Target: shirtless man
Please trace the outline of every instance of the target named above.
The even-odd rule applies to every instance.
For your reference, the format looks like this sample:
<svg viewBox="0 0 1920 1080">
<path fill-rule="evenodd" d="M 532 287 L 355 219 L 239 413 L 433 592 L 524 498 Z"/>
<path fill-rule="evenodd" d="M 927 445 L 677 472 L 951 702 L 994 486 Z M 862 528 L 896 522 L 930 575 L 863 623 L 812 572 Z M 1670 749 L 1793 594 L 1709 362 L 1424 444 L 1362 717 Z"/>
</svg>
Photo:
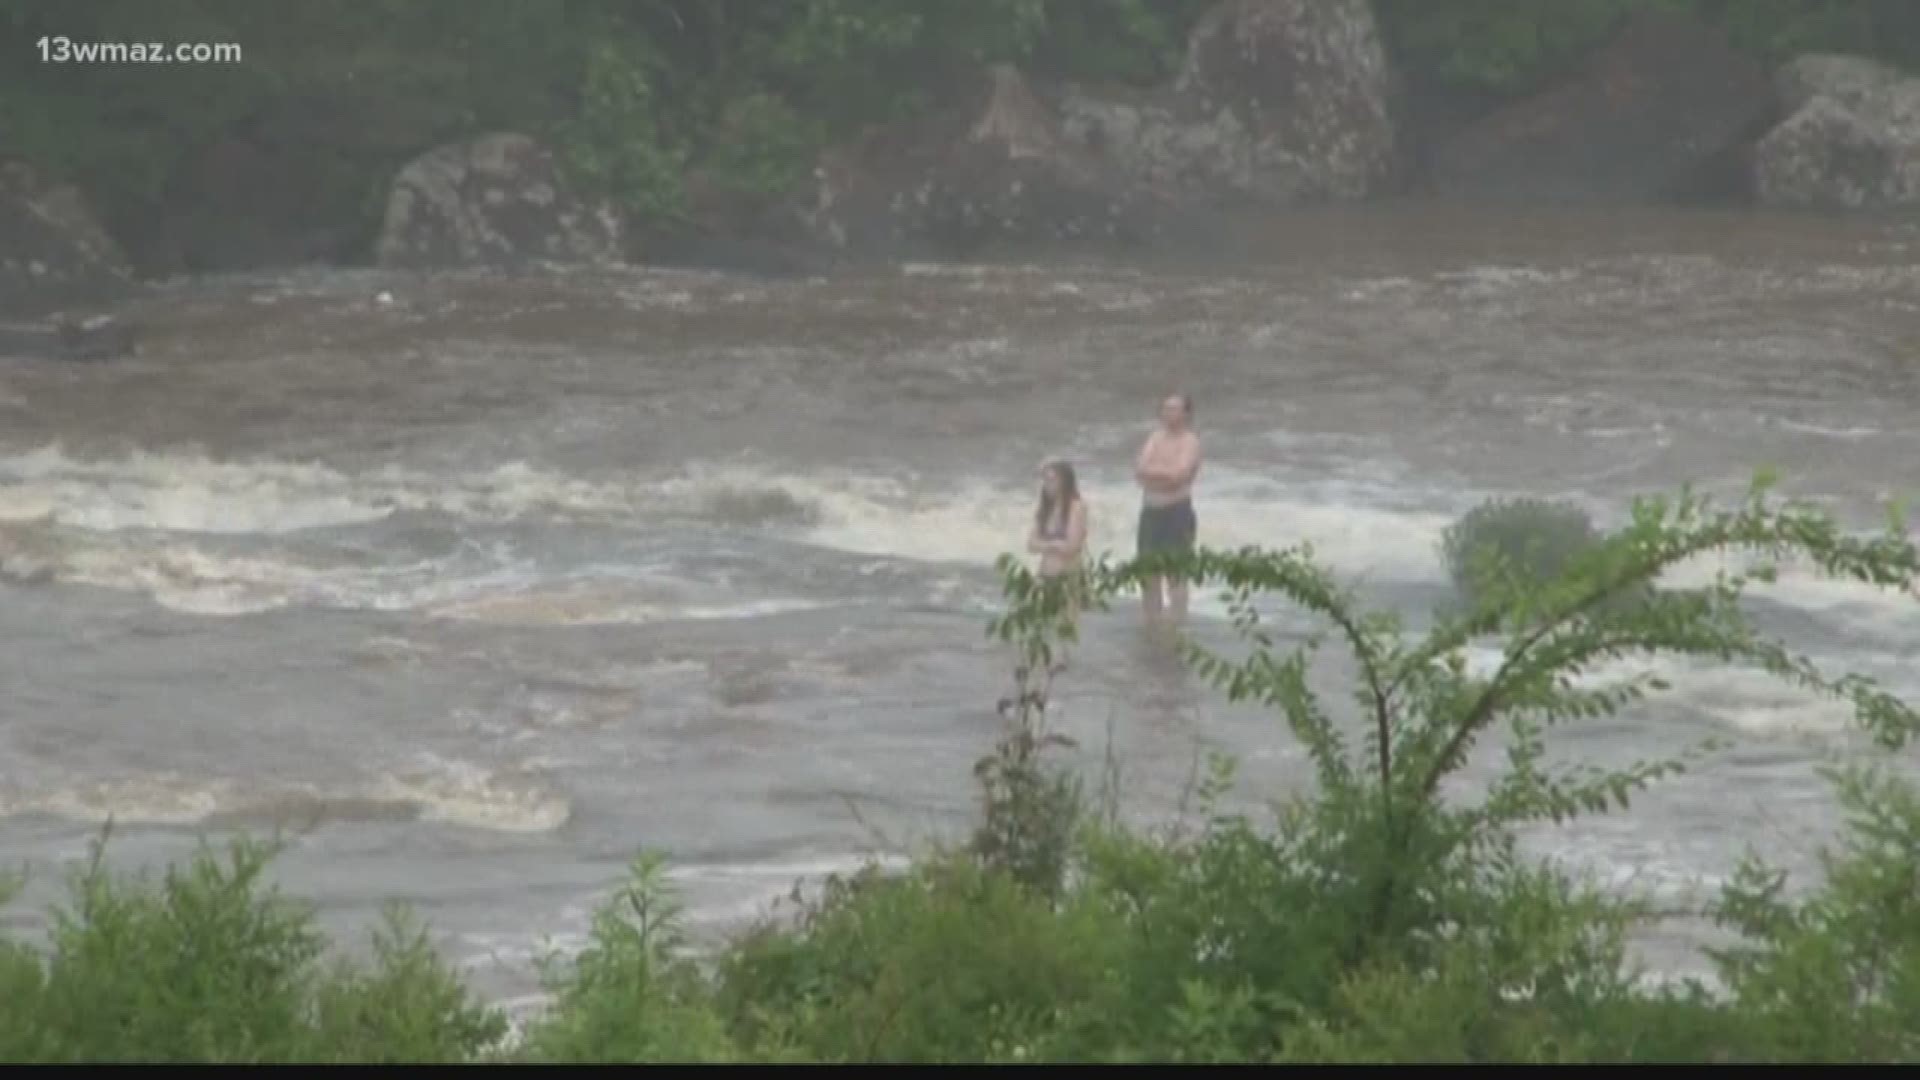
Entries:
<svg viewBox="0 0 1920 1080">
<path fill-rule="evenodd" d="M 1135 476 L 1144 493 L 1137 534 L 1138 555 L 1167 550 L 1186 551 L 1193 547 L 1198 526 L 1192 503 L 1192 487 L 1202 464 L 1200 441 L 1191 428 L 1192 401 L 1185 393 L 1170 396 L 1160 406 L 1160 426 L 1149 435 L 1136 458 Z M 1186 616 L 1188 587 L 1184 579 L 1155 577 L 1145 582 L 1143 601 L 1148 620 L 1158 619 L 1164 602 L 1176 620 Z"/>
</svg>

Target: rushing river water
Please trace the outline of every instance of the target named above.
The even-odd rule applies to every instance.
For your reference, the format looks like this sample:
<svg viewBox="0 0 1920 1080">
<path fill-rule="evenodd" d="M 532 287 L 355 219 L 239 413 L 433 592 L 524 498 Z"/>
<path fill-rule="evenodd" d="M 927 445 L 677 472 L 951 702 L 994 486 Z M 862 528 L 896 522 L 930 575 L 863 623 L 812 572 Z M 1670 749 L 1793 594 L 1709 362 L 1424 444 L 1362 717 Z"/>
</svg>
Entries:
<svg viewBox="0 0 1920 1080">
<path fill-rule="evenodd" d="M 117 865 L 153 865 L 185 855 L 203 833 L 297 827 L 275 876 L 355 939 L 387 898 L 410 901 L 498 993 L 524 993 L 531 953 L 575 940 L 640 848 L 668 851 L 696 917 L 723 924 L 754 915 L 798 878 L 850 866 L 881 844 L 951 833 L 971 810 L 970 763 L 992 740 L 1008 657 L 982 634 L 998 600 L 992 560 L 1020 546 L 1041 459 L 1067 455 L 1089 488 L 1096 548 L 1131 553 L 1130 457 L 1165 391 L 1190 389 L 1210 458 L 1196 500 L 1205 544 L 1310 542 L 1374 603 L 1420 615 L 1448 597 L 1436 541 L 1452 517 L 1492 494 L 1568 497 L 1615 523 L 1634 494 L 1697 487 L 1736 494 L 1760 465 L 1870 528 L 1880 499 L 1920 488 L 1920 229 L 1909 224 L 1709 214 L 1475 216 L 1412 206 L 1283 219 L 1250 231 L 1208 265 L 913 266 L 828 280 L 773 281 L 663 270 L 509 277 L 331 272 L 177 284 L 147 301 L 144 355 L 111 365 L 8 365 L 0 378 L 0 862 L 33 871 L 27 896 L 0 917 L 34 927 L 108 815 Z M 1557 735 L 1560 752 L 1618 764 L 1731 734 L 1736 747 L 1621 813 L 1554 832 L 1550 850 L 1623 885 L 1676 896 L 1719 880 L 1749 845 L 1803 870 L 1837 819 L 1816 762 L 1846 743 L 1846 712 L 1745 671 L 1698 668 L 1654 708 Z M 1227 706 L 1159 652 L 1125 606 L 1093 620 L 1061 692 L 1090 768 L 1113 740 L 1129 808 L 1148 816 L 1172 807 L 1201 747 L 1237 754 L 1247 800 L 1308 782 L 1299 747 L 1272 715 Z M 1812 656 L 1920 694 L 1914 600 L 1791 574 L 1754 606 Z M 1225 642 L 1220 604 L 1200 598 L 1195 632 Z M 1334 662 L 1321 682 L 1342 703 L 1344 674 Z"/>
</svg>

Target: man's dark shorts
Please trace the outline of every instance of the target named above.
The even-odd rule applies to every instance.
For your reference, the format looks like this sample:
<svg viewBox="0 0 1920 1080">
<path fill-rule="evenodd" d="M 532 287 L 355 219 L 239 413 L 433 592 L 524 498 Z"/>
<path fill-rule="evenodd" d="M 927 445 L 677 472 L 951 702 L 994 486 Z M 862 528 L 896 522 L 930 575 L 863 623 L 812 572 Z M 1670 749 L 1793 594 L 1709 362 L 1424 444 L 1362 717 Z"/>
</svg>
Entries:
<svg viewBox="0 0 1920 1080">
<path fill-rule="evenodd" d="M 1185 500 L 1179 503 L 1163 507 L 1143 507 L 1140 513 L 1137 534 L 1137 553 L 1142 556 L 1161 551 L 1188 551 L 1193 547 L 1197 531 L 1197 521 L 1191 500 Z"/>
</svg>

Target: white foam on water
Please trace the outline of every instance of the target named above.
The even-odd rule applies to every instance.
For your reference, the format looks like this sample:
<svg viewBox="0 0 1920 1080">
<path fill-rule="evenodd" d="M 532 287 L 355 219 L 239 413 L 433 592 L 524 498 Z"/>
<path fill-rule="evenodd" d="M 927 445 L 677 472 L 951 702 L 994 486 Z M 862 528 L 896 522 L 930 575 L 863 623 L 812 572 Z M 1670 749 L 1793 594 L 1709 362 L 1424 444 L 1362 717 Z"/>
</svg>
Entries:
<svg viewBox="0 0 1920 1080">
<path fill-rule="evenodd" d="M 0 459 L 0 579 L 62 581 L 142 592 L 179 611 L 226 616 L 307 604 L 375 610 L 430 610 L 438 617 L 559 625 L 743 618 L 803 609 L 815 601 L 648 590 L 621 580 L 563 580 L 496 549 L 401 565 L 317 565 L 288 550 L 231 554 L 194 541 L 194 534 L 261 534 L 280 538 L 306 529 L 368 524 L 400 510 L 431 511 L 473 521 L 574 520 L 640 530 L 663 520 L 785 535 L 840 551 L 908 562 L 986 568 L 1004 553 L 1024 556 L 1033 496 L 1029 484 L 825 471 L 803 474 L 752 464 L 695 464 L 672 475 L 604 480 L 565 475 L 518 462 L 446 477 L 390 466 L 354 476 L 322 465 L 269 460 L 223 462 L 196 455 L 139 453 L 95 461 L 72 458 L 56 446 Z M 1200 543 L 1212 548 L 1313 546 L 1316 559 L 1347 580 L 1430 582 L 1444 578 L 1438 541 L 1457 511 L 1390 505 L 1394 477 L 1299 484 L 1246 470 L 1210 465 L 1196 495 Z M 1864 631 L 1904 638 L 1918 600 L 1788 567 L 1774 585 L 1754 585 L 1751 593 Z M 1090 468 L 1083 479 L 1092 519 L 1091 555 L 1131 556 L 1139 504 L 1137 489 L 1125 475 Z M 1701 585 L 1727 563 L 1702 559 L 1671 572 L 1665 585 Z"/>
<path fill-rule="evenodd" d="M 517 665 L 531 676 L 609 692 L 663 692 L 672 687 L 696 687 L 705 685 L 712 676 L 712 664 L 705 659 L 664 659 L 632 660 L 604 657 L 578 657 L 567 656 L 543 660 L 538 658 Z"/>
<path fill-rule="evenodd" d="M 0 818 L 37 815 L 100 823 L 110 819 L 127 824 L 188 825 L 202 822 L 239 802 L 239 786 L 235 781 L 194 779 L 166 773 L 109 780 L 98 780 L 48 791 L 8 793 L 0 792 Z"/>
<path fill-rule="evenodd" d="M 1750 581 L 1743 593 L 1860 629 L 1895 638 L 1909 638 L 1914 634 L 1915 616 L 1920 613 L 1920 597 L 1854 580 L 1829 576 L 1814 567 L 1766 560 L 1779 569 L 1775 582 Z M 1662 587 L 1694 589 L 1710 586 L 1718 574 L 1746 572 L 1763 560 L 1742 554 L 1703 556 L 1673 568 L 1660 582 Z"/>
<path fill-rule="evenodd" d="M 571 817 L 571 802 L 526 771 L 496 771 L 467 763 L 426 756 L 416 768 L 358 783 L 320 785 L 300 782 L 263 784 L 230 778 L 191 777 L 173 773 L 155 773 L 94 780 L 36 790 L 0 790 L 0 817 L 47 816 L 76 821 L 171 826 L 201 825 L 217 819 L 325 819 L 329 816 L 417 818 L 492 832 L 543 833 L 561 828 Z"/>
<path fill-rule="evenodd" d="M 433 755 L 422 755 L 418 766 L 382 777 L 373 787 L 374 794 L 419 807 L 423 819 L 489 831 L 517 833 L 543 833 L 558 830 L 572 818 L 572 803 L 529 773 L 498 771 Z"/>
<path fill-rule="evenodd" d="M 218 555 L 183 545 L 170 545 L 148 550 L 80 550 L 63 577 L 76 583 L 115 588 L 135 587 L 169 609 L 202 615 L 241 615 L 298 605 L 399 610 L 411 607 L 454 585 L 434 578 L 432 567 L 330 570 L 307 567 L 291 561 Z"/>
<path fill-rule="evenodd" d="M 1461 292 L 1469 296 L 1496 296 L 1535 286 L 1547 286 L 1563 284 L 1582 276 L 1581 271 L 1573 269 L 1544 270 L 1532 267 L 1518 266 L 1487 265 L 1459 271 L 1442 272 L 1434 275 L 1435 280 L 1450 285 L 1458 286 Z"/>
<path fill-rule="evenodd" d="M 468 545 L 453 557 L 394 565 L 316 565 L 291 550 L 239 554 L 217 551 L 187 539 L 144 539 L 138 535 L 47 530 L 38 526 L 0 527 L 0 581 L 24 584 L 63 583 L 142 593 L 164 607 L 191 615 L 236 616 L 301 606 L 390 611 L 409 610 L 517 579 L 531 570 L 514 564 L 499 546 Z"/>
<path fill-rule="evenodd" d="M 951 277 L 974 278 L 986 275 L 991 268 L 979 265 L 953 264 L 941 264 L 914 262 L 905 262 L 899 266 L 898 271 L 902 277 Z"/>
<path fill-rule="evenodd" d="M 1536 840 L 1541 855 L 1613 894 L 1669 903 L 1696 901 L 1719 891 L 1727 880 L 1724 876 L 1701 869 L 1698 858 L 1659 843 L 1656 837 L 1600 834 L 1566 826 L 1552 826 L 1540 831 L 1550 839 Z"/>
<path fill-rule="evenodd" d="M 1758 667 L 1713 661 L 1659 657 L 1624 660 L 1597 669 L 1581 682 L 1590 685 L 1622 682 L 1625 678 L 1649 675 L 1665 679 L 1673 688 L 1660 697 L 1683 702 L 1724 726 L 1755 735 L 1836 735 L 1853 725 L 1852 708 L 1845 702 L 1798 687 Z"/>
<path fill-rule="evenodd" d="M 1032 263 L 929 263 L 908 261 L 900 264 L 897 272 L 902 277 L 979 279 L 990 278 L 1025 285 L 1038 278 L 1052 284 L 1065 280 L 1061 266 Z M 1121 268 L 1099 267 L 1079 267 L 1074 276 L 1083 280 L 1091 278 L 1106 279 L 1138 277 L 1137 273 Z"/>
<path fill-rule="evenodd" d="M 667 875 L 670 879 L 686 882 L 780 881 L 790 884 L 797 880 L 823 878 L 830 875 L 845 875 L 859 871 L 870 865 L 877 865 L 886 870 L 898 870 L 909 864 L 899 856 L 841 854 L 800 860 L 733 863 L 694 864 L 671 867 Z"/>
<path fill-rule="evenodd" d="M 604 691 L 590 697 L 579 695 L 545 697 L 537 694 L 526 694 L 517 704 L 515 722 L 503 724 L 499 718 L 481 716 L 476 718 L 475 729 L 485 731 L 506 731 L 517 741 L 532 740 L 540 731 L 560 731 L 598 728 L 632 718 L 640 709 L 641 694 L 629 692 L 624 694 Z"/>
<path fill-rule="evenodd" d="M 1414 279 L 1403 276 L 1390 276 L 1347 282 L 1341 294 L 1341 298 L 1350 302 L 1370 300 L 1384 294 L 1404 292 L 1418 288 L 1418 284 Z"/>
<path fill-rule="evenodd" d="M 1884 433 L 1878 428 L 1865 426 L 1829 427 L 1809 422 L 1789 420 L 1779 420 L 1776 425 L 1784 429 L 1811 435 L 1845 441 L 1857 441 L 1875 437 Z"/>
<path fill-rule="evenodd" d="M 1316 560 L 1339 572 L 1381 580 L 1428 581 L 1440 574 L 1439 537 L 1452 518 L 1447 514 L 1326 503 L 1305 498 L 1279 484 L 1226 470 L 1214 470 L 1195 498 L 1200 544 L 1217 550 L 1253 546 L 1275 549 L 1311 542 Z M 915 489 L 899 481 L 859 478 L 837 482 L 797 481 L 803 496 L 821 507 L 820 522 L 807 532 L 808 540 L 841 550 L 924 562 L 990 565 L 1003 553 L 1023 554 L 1032 512 L 1030 492 L 977 481 Z M 1081 480 L 1090 515 L 1089 554 L 1129 558 L 1134 551 L 1139 505 L 1137 489 L 1130 483 L 1090 476 Z"/>
<path fill-rule="evenodd" d="M 999 553 L 1023 551 L 1032 498 L 1027 485 L 840 474 L 792 475 L 749 466 L 696 466 L 666 479 L 596 482 L 510 462 L 477 474 L 441 478 L 393 467 L 353 477 L 323 466 L 270 461 L 227 463 L 194 456 L 144 454 L 100 462 L 80 461 L 52 448 L 0 460 L 0 522 L 44 522 L 87 530 L 278 534 L 379 520 L 398 510 L 432 510 L 482 520 L 561 515 L 640 525 L 667 513 L 693 517 L 753 511 L 773 526 L 801 524 L 807 539 L 842 550 L 917 561 L 991 564 Z M 1425 579 L 1437 571 L 1435 545 L 1446 515 L 1372 508 L 1317 499 L 1254 475 L 1211 468 L 1197 500 L 1202 542 L 1212 547 L 1280 546 L 1311 540 L 1332 566 L 1353 572 Z M 1090 549 L 1130 553 L 1138 506 L 1137 491 L 1129 481 L 1091 476 L 1086 484 L 1094 531 Z M 242 581 L 264 576 L 263 567 L 236 562 L 230 567 Z M 218 577 L 217 568 L 203 558 L 195 576 Z"/>
<path fill-rule="evenodd" d="M 361 565 L 335 557 L 326 565 L 285 547 L 237 554 L 205 541 L 204 536 L 261 535 L 280 538 L 308 529 L 369 524 L 400 510 L 428 510 L 496 523 L 530 516 L 583 518 L 617 524 L 656 521 L 662 510 L 686 517 L 721 516 L 736 524 L 801 520 L 810 511 L 752 472 L 682 477 L 662 483 L 601 483 L 559 475 L 514 462 L 467 476 L 437 477 L 390 467 L 355 477 L 323 466 L 270 461 L 218 462 L 200 456 L 147 454 L 95 461 L 72 458 L 56 447 L 0 459 L 0 580 L 16 583 L 57 582 L 140 592 L 171 609 L 201 615 L 242 615 L 301 605 L 377 610 L 443 609 L 448 617 L 488 617 L 489 608 L 508 619 L 534 623 L 578 624 L 748 617 L 803 607 L 808 602 L 782 598 L 738 602 L 710 596 L 639 595 L 617 583 L 561 584 L 557 595 L 540 596 L 544 575 L 538 567 L 510 557 L 500 545 L 468 544 L 448 559 Z"/>
<path fill-rule="evenodd" d="M 1641 656 L 1597 664 L 1572 681 L 1577 688 L 1593 690 L 1656 677 L 1668 683 L 1671 689 L 1651 694 L 1651 701 L 1685 703 L 1719 724 L 1751 734 L 1829 736 L 1843 732 L 1853 725 L 1853 709 L 1844 701 L 1797 687 L 1762 669 L 1752 666 L 1666 656 Z M 1500 647 L 1482 644 L 1465 650 L 1468 673 L 1481 678 L 1492 677 L 1505 658 Z"/>
<path fill-rule="evenodd" d="M 431 618 L 516 626 L 553 626 L 632 625 L 685 620 L 692 621 L 748 619 L 822 608 L 825 602 L 796 599 L 769 598 L 727 603 L 704 603 L 623 579 L 574 580 L 553 586 L 535 585 L 465 596 L 447 603 L 429 606 L 424 612 Z"/>
<path fill-rule="evenodd" d="M 71 457 L 56 445 L 0 459 L 0 522 L 43 522 L 86 530 L 272 535 L 377 522 L 401 510 L 434 511 L 483 520 L 509 520 L 529 515 L 564 513 L 575 516 L 634 517 L 652 509 L 657 486 L 639 482 L 603 482 L 572 477 L 512 461 L 475 474 L 440 476 L 392 466 L 353 476 L 323 465 L 264 459 L 222 462 L 199 454 L 138 452 L 122 457 L 94 460 Z"/>
<path fill-rule="evenodd" d="M 357 497 L 347 478 L 325 467 L 277 462 L 225 463 L 198 456 L 137 453 L 121 458 L 95 462 L 70 458 L 55 446 L 0 459 L 0 522 L 41 521 L 99 531 L 131 529 L 236 534 L 271 534 L 376 521 L 392 513 L 393 507 Z"/>
</svg>

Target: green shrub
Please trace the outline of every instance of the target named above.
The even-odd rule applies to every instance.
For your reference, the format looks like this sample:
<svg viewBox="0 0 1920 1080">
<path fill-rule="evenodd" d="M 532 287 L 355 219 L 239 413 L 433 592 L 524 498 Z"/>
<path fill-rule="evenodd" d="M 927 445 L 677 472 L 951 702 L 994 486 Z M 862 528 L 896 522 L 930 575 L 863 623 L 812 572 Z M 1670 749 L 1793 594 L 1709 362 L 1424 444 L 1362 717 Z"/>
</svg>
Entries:
<svg viewBox="0 0 1920 1080">
<path fill-rule="evenodd" d="M 1565 574 L 1575 558 L 1594 547 L 1600 539 L 1585 511 L 1569 503 L 1526 498 L 1489 500 L 1470 511 L 1444 531 L 1440 544 L 1446 568 L 1458 594 L 1470 603 L 1486 600 L 1499 588 L 1532 588 Z"/>
<path fill-rule="evenodd" d="M 319 980 L 313 998 L 310 1050 L 299 1057 L 316 1062 L 401 1064 L 468 1061 L 498 1045 L 507 1033 L 506 1020 L 494 1009 L 478 1003 L 456 973 L 435 953 L 423 927 L 403 908 L 390 906 L 372 939 L 373 965 L 367 970 L 339 961 Z"/>
<path fill-rule="evenodd" d="M 719 111 L 714 134 L 700 160 L 701 166 L 721 190 L 762 199 L 791 192 L 811 175 L 816 158 L 828 139 L 826 126 L 817 119 L 801 115 L 777 95 L 754 91 L 738 98 Z"/>
<path fill-rule="evenodd" d="M 1912 1060 L 1920 1056 L 1920 785 L 1877 769 L 1850 768 L 1833 774 L 1842 804 L 1850 818 L 1842 847 L 1821 853 L 1825 877 L 1819 888 L 1797 902 L 1784 899 L 1786 875 L 1750 858 L 1716 907 L 1716 918 L 1744 935 L 1744 945 L 1714 952 L 1720 973 L 1733 995 L 1759 1059 L 1803 1061 L 1856 1060 L 1871 1061 Z"/>
<path fill-rule="evenodd" d="M 47 1060 L 49 1055 L 36 1019 L 42 1014 L 43 974 L 39 958 L 22 945 L 0 938 L 0 1062 L 26 1062 Z M 20 882 L 0 875 L 0 908 L 10 903 L 17 893 Z"/>
<path fill-rule="evenodd" d="M 1603 44 L 1634 11 L 1664 6 L 1670 9 L 1685 6 L 1686 0 L 1566 0 L 1550 8 L 1522 0 L 1379 0 L 1378 10 L 1384 33 L 1398 61 L 1416 78 L 1445 85 L 1506 94 L 1524 93 L 1536 88 L 1557 72 L 1566 71 L 1586 53 Z"/>
<path fill-rule="evenodd" d="M 301 1041 L 304 998 L 323 944 L 307 913 L 296 904 L 259 889 L 268 854 L 262 846 L 234 844 L 225 866 L 204 851 L 185 869 L 171 868 L 157 887 L 116 882 L 106 874 L 99 855 L 74 884 L 75 906 L 58 914 L 42 1000 L 43 1017 L 59 1059 L 79 1061 L 262 1061 L 293 1056 Z"/>
<path fill-rule="evenodd" d="M 564 154 L 572 172 L 590 190 L 610 198 L 641 222 L 673 220 L 683 212 L 685 195 L 681 174 L 689 153 L 683 142 L 672 135 L 662 122 L 658 86 L 665 61 L 645 38 L 603 40 L 589 50 L 582 78 L 579 113 L 564 129 Z"/>
<path fill-rule="evenodd" d="M 1579 940 L 1582 926 L 1621 925 L 1628 912 L 1531 876 L 1513 851 L 1517 827 L 1625 807 L 1632 795 L 1715 747 L 1613 771 L 1546 765 L 1546 737 L 1553 726 L 1605 717 L 1668 686 L 1650 675 L 1588 690 L 1575 679 L 1598 664 L 1638 653 L 1752 664 L 1791 684 L 1849 702 L 1861 726 L 1887 747 L 1903 746 L 1920 725 L 1913 709 L 1858 675 L 1834 679 L 1748 625 L 1741 607 L 1747 584 L 1772 577 L 1772 559 L 1794 557 L 1834 575 L 1893 589 L 1912 588 L 1920 558 L 1896 523 L 1884 537 L 1849 537 L 1817 509 L 1771 503 L 1763 481 L 1742 507 L 1718 512 L 1693 496 L 1639 501 L 1627 526 L 1565 558 L 1556 574 L 1482 576 L 1474 604 L 1440 619 L 1422 642 L 1402 643 L 1394 616 L 1366 614 L 1301 550 L 1155 556 L 1091 574 L 1090 607 L 1150 576 L 1176 574 L 1221 589 L 1247 653 L 1233 658 L 1189 641 L 1183 647 L 1196 672 L 1232 699 L 1273 707 L 1303 744 L 1316 768 L 1318 789 L 1283 800 L 1281 826 L 1270 835 L 1215 825 L 1197 852 L 1233 852 L 1228 873 L 1181 894 L 1182 871 L 1162 876 L 1162 917 L 1197 929 L 1150 933 L 1167 946 L 1160 995 L 1196 969 L 1179 956 L 1206 956 L 1201 978 L 1245 1017 L 1267 1007 L 1292 1018 L 1270 1045 L 1243 1046 L 1252 1053 L 1403 1056 L 1429 1051 L 1477 1060 L 1535 1051 L 1545 1058 L 1633 1056 L 1645 1047 L 1601 1044 L 1581 1033 L 1590 1014 L 1628 1012 L 1632 997 L 1616 939 Z M 1319 638 L 1282 657 L 1254 601 L 1275 595 L 1321 617 L 1357 663 L 1359 714 L 1337 719 L 1308 690 L 1306 672 Z M 1003 639 L 1024 642 L 1054 634 L 1064 619 L 1061 606 L 1009 559 L 1001 565 L 1019 602 L 994 628 Z M 1671 596 L 1649 590 L 1664 571 L 1699 556 L 1734 550 L 1766 560 L 1745 574 L 1724 574 L 1706 589 Z M 1440 797 L 1475 746 L 1505 726 L 1508 766 L 1476 801 Z M 1506 639 L 1501 662 L 1491 676 L 1469 674 L 1465 648 L 1488 635 Z M 1451 1025 L 1457 1037 L 1448 1045 L 1430 1041 Z M 1422 1030 L 1379 1028 L 1398 1017 Z M 1472 981 L 1472 994 L 1445 979 Z M 1310 926 L 1310 941 L 1287 936 Z"/>
<path fill-rule="evenodd" d="M 1034 656 L 1015 671 L 1015 691 L 997 704 L 1004 728 L 992 751 L 977 762 L 973 773 L 981 792 L 981 816 L 971 844 L 972 851 L 985 864 L 1046 897 L 1056 895 L 1064 883 L 1085 806 L 1082 787 L 1073 773 L 1053 765 L 1045 756 L 1048 750 L 1074 746 L 1072 740 L 1047 727 L 1047 712 L 1052 681 L 1061 669 L 1044 656 Z"/>
<path fill-rule="evenodd" d="M 72 881 L 72 907 L 56 913 L 51 950 L 43 963 L 10 944 L 0 951 L 0 981 L 9 991 L 0 1014 L 0 1050 L 9 1061 L 82 1062 L 239 1062 L 460 1060 L 479 1053 L 504 1033 L 504 1021 L 478 1005 L 418 938 L 403 937 L 404 923 L 392 919 L 375 941 L 376 964 L 365 972 L 343 962 L 328 970 L 318 964 L 325 943 L 306 908 L 261 887 L 272 848 L 242 840 L 232 845 L 224 862 L 203 850 L 184 868 L 170 869 L 158 884 L 139 879 L 116 881 L 104 871 L 102 842 L 89 866 Z"/>
<path fill-rule="evenodd" d="M 664 878 L 664 860 L 651 854 L 635 862 L 629 882 L 595 915 L 589 946 L 570 962 L 550 964 L 547 982 L 556 999 L 551 1013 L 529 1028 L 525 1041 L 525 1056 L 539 1062 L 724 1062 L 738 1056 L 711 1005 L 710 989 L 701 971 L 682 954 L 687 944 L 680 923 L 680 907 Z"/>
<path fill-rule="evenodd" d="M 789 1047 L 813 1060 L 947 1062 L 1061 1059 L 1060 1051 L 1089 1049 L 1069 1038 L 1073 1019 L 1104 1014 L 1122 1003 L 1121 959 L 1129 941 L 1122 925 L 1087 893 L 1053 903 L 1004 874 L 959 855 L 932 856 L 900 876 L 871 874 L 834 888 L 806 911 L 798 933 L 763 928 L 726 959 L 721 992 L 734 1021 L 759 1040 Z"/>
</svg>

